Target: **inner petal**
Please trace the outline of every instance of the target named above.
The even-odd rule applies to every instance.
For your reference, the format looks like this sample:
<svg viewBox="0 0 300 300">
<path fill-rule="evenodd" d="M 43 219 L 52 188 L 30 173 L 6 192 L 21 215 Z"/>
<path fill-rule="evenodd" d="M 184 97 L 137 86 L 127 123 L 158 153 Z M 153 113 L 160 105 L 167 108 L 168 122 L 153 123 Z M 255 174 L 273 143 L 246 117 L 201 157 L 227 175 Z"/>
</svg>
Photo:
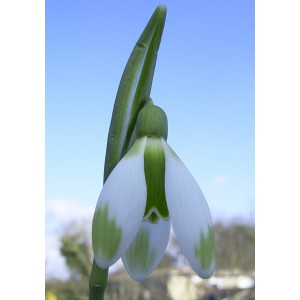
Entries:
<svg viewBox="0 0 300 300">
<path fill-rule="evenodd" d="M 144 219 L 147 219 L 154 224 L 159 217 L 165 220 L 169 220 L 169 213 L 166 200 L 165 187 L 165 159 L 164 150 L 161 143 L 160 139 L 152 137 L 148 137 L 146 145 L 144 155 L 144 166 L 145 176 L 147 188 L 147 199 L 145 211 L 144 215 Z"/>
<path fill-rule="evenodd" d="M 128 249 L 126 251 L 122 258 L 124 265 L 127 271 L 132 278 L 137 281 L 140 281 L 146 278 L 157 266 L 161 260 L 163 256 L 168 243 L 169 238 L 170 234 L 170 220 L 166 221 L 159 219 L 156 224 L 152 224 L 147 221 L 143 221 L 135 238 Z"/>
</svg>

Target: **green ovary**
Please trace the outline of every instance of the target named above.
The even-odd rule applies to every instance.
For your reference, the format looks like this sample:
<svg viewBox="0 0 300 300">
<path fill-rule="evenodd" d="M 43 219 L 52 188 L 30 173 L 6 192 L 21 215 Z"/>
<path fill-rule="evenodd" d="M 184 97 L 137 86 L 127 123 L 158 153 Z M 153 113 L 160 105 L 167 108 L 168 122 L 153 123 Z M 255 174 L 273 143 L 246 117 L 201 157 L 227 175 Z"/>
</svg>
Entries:
<svg viewBox="0 0 300 300">
<path fill-rule="evenodd" d="M 93 246 L 95 255 L 100 255 L 103 259 L 108 261 L 112 259 L 115 255 L 119 247 L 121 241 L 122 233 L 121 227 L 117 226 L 114 218 L 109 219 L 108 214 L 108 203 L 105 206 L 96 210 L 93 221 L 93 229 L 92 234 Z"/>
<path fill-rule="evenodd" d="M 207 271 L 210 267 L 214 259 L 215 255 L 215 246 L 213 230 L 211 227 L 208 230 L 208 232 L 207 237 L 201 230 L 199 244 L 195 246 L 194 250 L 196 258 L 200 261 L 202 269 Z"/>
<path fill-rule="evenodd" d="M 146 273 L 151 267 L 153 263 L 156 256 L 156 253 L 154 249 L 150 250 L 149 245 L 149 234 L 148 232 L 144 230 L 140 230 L 136 236 L 135 239 L 126 253 L 126 257 L 132 272 L 137 273 L 141 272 L 142 273 Z"/>
</svg>

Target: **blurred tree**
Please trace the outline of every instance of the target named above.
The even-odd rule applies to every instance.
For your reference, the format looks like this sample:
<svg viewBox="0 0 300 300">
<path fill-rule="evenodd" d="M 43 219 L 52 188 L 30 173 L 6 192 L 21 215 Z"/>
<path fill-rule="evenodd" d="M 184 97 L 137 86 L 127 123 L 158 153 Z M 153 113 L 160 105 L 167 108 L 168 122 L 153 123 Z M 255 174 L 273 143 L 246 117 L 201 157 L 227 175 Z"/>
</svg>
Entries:
<svg viewBox="0 0 300 300">
<path fill-rule="evenodd" d="M 48 295 L 50 291 L 55 291 L 58 300 L 88 300 L 88 286 L 89 278 L 92 262 L 92 248 L 88 233 L 83 224 L 71 223 L 64 231 L 60 239 L 61 244 L 60 249 L 60 254 L 64 257 L 70 272 L 71 277 L 68 281 L 50 280 L 46 283 L 46 295 Z"/>
<path fill-rule="evenodd" d="M 88 279 L 91 269 L 92 262 L 91 245 L 87 238 L 87 234 L 84 229 L 80 228 L 76 228 L 72 227 L 72 229 L 67 231 L 61 238 L 61 246 L 60 251 L 62 255 L 65 259 L 66 263 L 70 270 L 72 276 L 79 279 Z"/>
<path fill-rule="evenodd" d="M 220 223 L 214 226 L 215 236 L 216 241 L 217 261 L 217 269 L 239 269 L 245 271 L 249 271 L 254 270 L 255 266 L 255 230 L 254 226 L 250 226 L 246 224 L 236 223 L 232 223 L 226 226 Z"/>
</svg>

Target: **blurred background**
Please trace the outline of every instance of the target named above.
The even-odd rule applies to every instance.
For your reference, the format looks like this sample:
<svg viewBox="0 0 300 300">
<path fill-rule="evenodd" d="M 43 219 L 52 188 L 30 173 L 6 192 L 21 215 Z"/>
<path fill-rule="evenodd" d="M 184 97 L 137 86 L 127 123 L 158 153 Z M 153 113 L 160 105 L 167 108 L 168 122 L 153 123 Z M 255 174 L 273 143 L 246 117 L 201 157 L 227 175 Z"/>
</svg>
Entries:
<svg viewBox="0 0 300 300">
<path fill-rule="evenodd" d="M 254 247 L 255 243 L 254 202 L 254 0 L 197 0 L 193 1 L 165 1 L 167 8 L 167 17 L 158 56 L 151 94 L 152 100 L 166 111 L 169 123 L 169 143 L 189 169 L 199 184 L 209 204 L 215 227 L 217 254 L 217 269 L 213 277 L 207 280 L 201 280 L 191 271 L 172 233 L 165 256 L 158 268 L 147 280 L 137 283 L 130 279 L 120 261 L 110 268 L 106 299 L 254 299 Z M 153 12 L 160 2 L 156 1 L 65 1 L 52 0 L 46 2 L 46 222 L 46 299 L 88 299 L 88 280 L 91 264 L 91 222 L 94 210 L 102 185 L 107 135 L 115 97 L 121 76 L 132 49 Z"/>
</svg>

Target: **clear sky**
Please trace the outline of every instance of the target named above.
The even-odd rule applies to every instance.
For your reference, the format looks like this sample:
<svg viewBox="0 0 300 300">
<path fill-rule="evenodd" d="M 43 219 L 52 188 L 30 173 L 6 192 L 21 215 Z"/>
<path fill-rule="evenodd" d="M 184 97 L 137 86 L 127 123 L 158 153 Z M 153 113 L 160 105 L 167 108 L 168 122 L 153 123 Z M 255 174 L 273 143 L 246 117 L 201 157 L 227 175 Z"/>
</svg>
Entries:
<svg viewBox="0 0 300 300">
<path fill-rule="evenodd" d="M 182 1 L 71 1 L 52 0 L 46 2 L 46 185 L 46 207 L 54 204 L 66 207 L 65 211 L 70 211 L 74 206 L 78 211 L 93 210 L 101 190 L 107 135 L 115 97 L 121 76 L 132 49 L 157 5 L 167 4 L 167 17 L 157 60 L 151 95 L 154 102 L 165 110 L 169 123 L 169 143 L 197 180 L 208 202 L 214 220 L 238 218 L 253 222 L 254 216 L 254 0 L 204 0 Z M 46 224 L 52 220 L 46 216 Z"/>
</svg>

